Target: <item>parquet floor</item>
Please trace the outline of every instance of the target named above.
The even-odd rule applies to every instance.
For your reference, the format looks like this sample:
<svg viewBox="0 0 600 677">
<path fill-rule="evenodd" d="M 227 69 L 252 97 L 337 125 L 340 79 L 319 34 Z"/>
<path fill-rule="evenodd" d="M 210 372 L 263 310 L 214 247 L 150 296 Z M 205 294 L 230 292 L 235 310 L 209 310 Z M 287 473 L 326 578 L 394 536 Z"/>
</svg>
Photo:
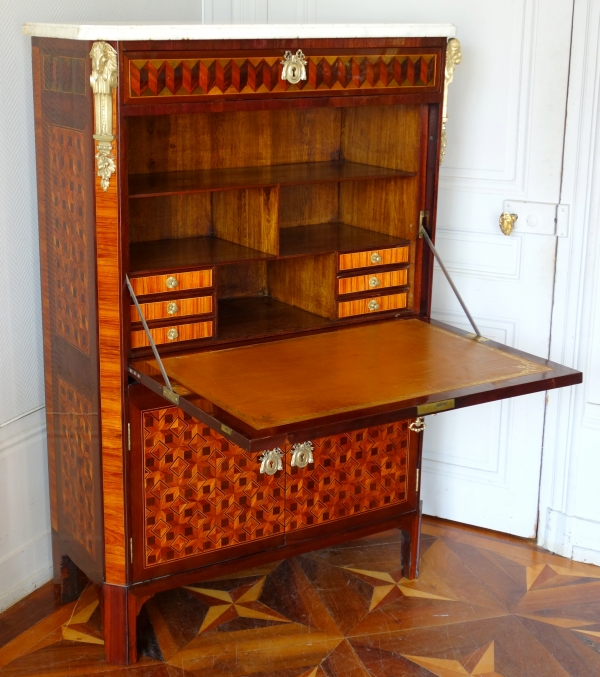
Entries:
<svg viewBox="0 0 600 677">
<path fill-rule="evenodd" d="M 543 551 L 527 541 L 427 518 L 423 525 L 421 575 L 417 582 L 400 578 L 400 535 L 393 531 L 228 577 L 160 594 L 146 604 L 140 616 L 140 648 L 144 654 L 137 665 L 124 669 L 105 663 L 98 601 L 93 588 L 87 587 L 78 602 L 57 608 L 50 600 L 51 585 L 0 616 L 0 677 L 95 675 L 106 673 L 113 677 L 448 677 L 600 677 L 600 568 L 571 562 Z"/>
</svg>

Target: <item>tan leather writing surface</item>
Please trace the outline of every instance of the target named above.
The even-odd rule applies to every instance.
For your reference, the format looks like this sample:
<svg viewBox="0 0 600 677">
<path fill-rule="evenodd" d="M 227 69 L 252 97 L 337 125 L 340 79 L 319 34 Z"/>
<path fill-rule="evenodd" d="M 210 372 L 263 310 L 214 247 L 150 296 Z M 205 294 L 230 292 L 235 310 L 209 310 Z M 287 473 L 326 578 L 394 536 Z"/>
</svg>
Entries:
<svg viewBox="0 0 600 677">
<path fill-rule="evenodd" d="M 490 346 L 455 334 L 415 319 L 346 328 L 333 332 L 229 349 L 167 357 L 163 361 L 169 376 L 193 392 L 202 396 L 258 430 L 343 412 L 406 400 L 417 397 L 549 371 L 549 367 L 532 362 Z"/>
</svg>

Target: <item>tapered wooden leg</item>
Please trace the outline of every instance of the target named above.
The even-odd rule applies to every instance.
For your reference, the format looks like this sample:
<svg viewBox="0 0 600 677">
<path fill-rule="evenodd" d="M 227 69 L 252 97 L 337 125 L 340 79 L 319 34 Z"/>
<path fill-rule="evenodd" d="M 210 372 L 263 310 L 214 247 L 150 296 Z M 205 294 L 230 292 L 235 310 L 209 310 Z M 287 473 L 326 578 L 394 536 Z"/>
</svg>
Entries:
<svg viewBox="0 0 600 677">
<path fill-rule="evenodd" d="M 129 665 L 137 661 L 136 638 L 136 621 L 138 610 L 137 600 L 129 591 L 127 587 L 104 584 L 102 588 L 103 605 L 102 603 L 103 629 L 106 658 L 109 663 L 121 665 Z"/>
<path fill-rule="evenodd" d="M 420 537 L 422 509 L 422 502 L 420 502 L 418 511 L 412 519 L 410 523 L 401 529 L 403 535 L 402 552 L 402 560 L 403 576 L 410 580 L 418 578 L 419 572 L 420 550 Z"/>
</svg>

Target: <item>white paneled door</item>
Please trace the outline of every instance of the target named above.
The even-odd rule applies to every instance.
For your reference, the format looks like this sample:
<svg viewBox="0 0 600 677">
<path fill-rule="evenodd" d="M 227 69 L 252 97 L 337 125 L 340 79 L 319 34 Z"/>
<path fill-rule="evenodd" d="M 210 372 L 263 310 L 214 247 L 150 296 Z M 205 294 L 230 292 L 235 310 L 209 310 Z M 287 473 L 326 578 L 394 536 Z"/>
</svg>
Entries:
<svg viewBox="0 0 600 677">
<path fill-rule="evenodd" d="M 421 0 L 417 3 L 400 0 L 294 0 L 284 3 L 279 0 L 205 0 L 204 15 L 206 22 L 334 23 L 339 22 L 450 22 L 457 25 L 463 56 L 450 90 L 447 155 L 441 173 L 436 243 L 483 335 L 537 355 L 548 356 L 549 346 L 556 244 L 554 217 L 560 196 L 573 0 L 503 0 Z M 536 531 L 545 403 L 542 393 L 428 417 L 425 439 L 422 490 L 425 513 L 523 536 L 534 536 Z M 469 327 L 440 270 L 434 272 L 433 316 L 460 327 Z M 520 216 L 510 237 L 502 234 L 497 223 L 504 209 Z M 568 235 L 567 211 L 562 210 L 558 233 Z"/>
</svg>

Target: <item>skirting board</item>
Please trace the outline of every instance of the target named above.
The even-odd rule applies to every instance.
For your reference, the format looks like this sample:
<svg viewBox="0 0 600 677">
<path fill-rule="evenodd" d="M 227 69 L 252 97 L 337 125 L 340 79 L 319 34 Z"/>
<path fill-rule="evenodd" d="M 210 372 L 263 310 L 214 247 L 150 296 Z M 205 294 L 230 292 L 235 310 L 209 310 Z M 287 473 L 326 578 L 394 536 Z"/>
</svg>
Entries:
<svg viewBox="0 0 600 677">
<path fill-rule="evenodd" d="M 45 408 L 29 413 L 0 427 L 0 513 L 4 517 L 0 524 L 0 613 L 52 578 L 52 563 L 47 475 Z"/>
<path fill-rule="evenodd" d="M 552 552 L 577 561 L 589 563 L 600 566 L 600 551 L 596 548 L 600 542 L 600 522 L 585 519 L 580 517 L 568 515 L 548 508 L 546 533 L 540 545 Z"/>
<path fill-rule="evenodd" d="M 53 575 L 52 566 L 50 530 L 25 543 L 17 550 L 4 557 L 0 562 L 0 614 L 8 608 L 51 579 Z"/>
</svg>

